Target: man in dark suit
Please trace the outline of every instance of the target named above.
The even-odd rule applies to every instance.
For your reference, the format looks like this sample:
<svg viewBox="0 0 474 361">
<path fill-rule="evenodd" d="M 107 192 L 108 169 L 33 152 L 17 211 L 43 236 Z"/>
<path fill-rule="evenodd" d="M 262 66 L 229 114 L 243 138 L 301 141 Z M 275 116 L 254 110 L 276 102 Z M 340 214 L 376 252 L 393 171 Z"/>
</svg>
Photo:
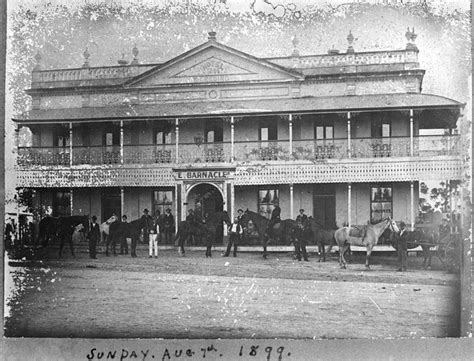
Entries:
<svg viewBox="0 0 474 361">
<path fill-rule="evenodd" d="M 304 209 L 300 209 L 299 212 L 300 213 L 296 218 L 296 222 L 301 225 L 305 225 L 308 218 L 306 214 L 304 214 L 305 210 Z"/>
<path fill-rule="evenodd" d="M 266 232 L 268 236 L 271 232 L 275 224 L 281 222 L 280 216 L 281 212 L 281 208 L 280 208 L 278 203 L 274 203 L 274 208 L 272 212 L 270 222 L 269 220 L 268 226 Z"/>
<path fill-rule="evenodd" d="M 153 229 L 153 222 L 154 224 L 153 218 L 149 213 L 148 209 L 145 208 L 141 217 L 141 218 L 144 222 L 145 225 L 143 229 L 143 242 L 146 244 L 150 243 L 149 242 L 149 234 L 152 229 Z"/>
<path fill-rule="evenodd" d="M 171 209 L 167 208 L 165 214 L 163 218 L 163 223 L 164 231 L 163 229 L 164 235 L 164 240 L 165 244 L 171 244 L 172 236 L 172 234 L 174 230 L 175 223 L 174 218 L 171 212 Z"/>
<path fill-rule="evenodd" d="M 240 241 L 243 231 L 242 227 L 239 222 L 239 218 L 237 217 L 236 217 L 233 223 L 228 227 L 229 235 L 229 239 L 226 251 L 223 255 L 223 257 L 228 257 L 230 253 L 233 244 L 234 248 L 233 255 L 235 258 L 237 255 L 237 248 L 238 244 Z"/>
<path fill-rule="evenodd" d="M 100 241 L 100 229 L 99 224 L 95 221 L 97 221 L 97 218 L 94 214 L 91 219 L 92 221 L 89 232 L 87 236 L 87 238 L 89 242 L 89 250 L 90 258 L 94 259 L 98 258 L 96 256 L 96 246 L 98 241 Z"/>
<path fill-rule="evenodd" d="M 397 270 L 399 272 L 403 272 L 407 271 L 407 250 L 408 232 L 406 228 L 405 222 L 401 222 L 400 225 L 400 234 L 398 238 L 397 250 L 399 267 Z"/>
</svg>

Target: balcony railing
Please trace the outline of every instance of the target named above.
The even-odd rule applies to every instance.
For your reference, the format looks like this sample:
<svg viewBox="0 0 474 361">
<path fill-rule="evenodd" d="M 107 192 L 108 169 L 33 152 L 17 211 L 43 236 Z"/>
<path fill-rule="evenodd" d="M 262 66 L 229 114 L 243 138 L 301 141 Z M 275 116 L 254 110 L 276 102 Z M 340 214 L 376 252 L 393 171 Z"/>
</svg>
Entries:
<svg viewBox="0 0 474 361">
<path fill-rule="evenodd" d="M 312 140 L 292 140 L 290 155 L 290 140 L 262 141 L 236 141 L 233 145 L 233 158 L 234 162 L 303 160 L 318 161 L 353 158 L 358 159 L 365 159 L 397 157 L 411 157 L 411 146 L 410 137 L 391 137 L 389 138 L 353 138 L 350 142 L 350 147 L 347 139 Z M 176 144 L 154 145 L 123 145 L 123 158 L 121 149 L 119 145 L 110 146 L 72 146 L 72 165 L 86 164 L 90 165 L 117 164 L 194 164 L 227 163 L 232 162 L 232 142 L 227 142 L 203 144 L 187 143 L 179 143 L 177 151 Z M 69 166 L 71 161 L 70 156 L 70 148 L 48 147 L 20 147 L 18 153 L 18 165 L 23 166 L 42 166 L 54 165 Z M 459 135 L 445 135 L 441 136 L 419 136 L 413 138 L 413 156 L 451 156 L 460 154 L 460 148 Z"/>
</svg>

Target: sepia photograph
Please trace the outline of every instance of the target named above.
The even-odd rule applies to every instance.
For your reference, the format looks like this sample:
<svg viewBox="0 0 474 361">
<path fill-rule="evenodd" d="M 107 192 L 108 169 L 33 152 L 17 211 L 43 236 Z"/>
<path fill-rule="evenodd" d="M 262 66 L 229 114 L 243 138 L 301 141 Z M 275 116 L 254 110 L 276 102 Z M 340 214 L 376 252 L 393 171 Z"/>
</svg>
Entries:
<svg viewBox="0 0 474 361">
<path fill-rule="evenodd" d="M 168 348 L 94 346 L 80 351 L 76 359 L 165 360 L 197 359 L 314 360 L 311 350 L 294 346 L 291 341 L 368 341 L 472 338 L 472 237 L 471 233 L 472 113 L 471 1 L 401 0 L 344 1 L 274 0 L 8 0 L 6 12 L 5 150 L 4 279 L 4 335 L 5 339 L 188 340 L 188 346 Z M 333 354 L 357 359 L 365 358 L 342 348 Z M 462 349 L 452 351 L 452 359 L 463 359 Z M 219 340 L 248 341 L 220 346 Z"/>
</svg>

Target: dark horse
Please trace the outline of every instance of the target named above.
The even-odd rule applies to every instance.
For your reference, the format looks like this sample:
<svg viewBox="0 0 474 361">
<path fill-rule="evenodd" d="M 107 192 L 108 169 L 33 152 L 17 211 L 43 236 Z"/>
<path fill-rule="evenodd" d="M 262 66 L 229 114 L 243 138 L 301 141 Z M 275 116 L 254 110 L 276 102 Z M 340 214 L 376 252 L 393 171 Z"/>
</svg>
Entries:
<svg viewBox="0 0 474 361">
<path fill-rule="evenodd" d="M 303 251 L 303 257 L 306 253 L 306 246 L 308 243 L 318 245 L 319 261 L 317 262 L 326 261 L 326 255 L 325 246 L 329 246 L 328 253 L 336 243 L 334 236 L 336 230 L 330 229 L 325 229 L 315 218 L 309 217 L 303 225 L 302 224 L 303 228 L 300 234 L 300 238 L 296 244 L 295 242 L 295 247 L 297 258 L 300 259 L 300 251 Z"/>
<path fill-rule="evenodd" d="M 241 217 L 240 223 L 243 227 L 247 227 L 250 220 L 256 229 L 258 236 L 263 247 L 263 258 L 267 259 L 267 245 L 273 240 L 284 240 L 288 244 L 294 242 L 295 238 L 299 231 L 298 225 L 296 221 L 291 219 L 287 219 L 275 224 L 268 234 L 266 232 L 269 221 L 267 218 L 257 213 L 251 211 L 247 209 Z"/>
<path fill-rule="evenodd" d="M 109 237 L 107 237 L 106 250 L 106 255 L 108 256 L 109 245 L 111 242 L 111 249 L 114 255 L 116 255 L 116 249 L 115 251 L 116 244 L 125 238 L 131 238 L 131 257 L 137 257 L 136 248 L 142 229 L 145 228 L 146 224 L 145 220 L 141 218 L 125 223 L 117 220 L 110 225 L 109 233 Z"/>
<path fill-rule="evenodd" d="M 40 244 L 44 247 L 48 246 L 49 241 L 53 241 L 55 238 L 60 240 L 59 256 L 62 256 L 62 250 L 66 241 L 69 243 L 72 256 L 74 256 L 74 252 L 72 238 L 73 233 L 78 226 L 82 224 L 81 231 L 87 234 L 89 231 L 89 217 L 86 215 L 76 215 L 72 216 L 64 216 L 56 217 L 48 216 L 42 219 L 39 224 L 39 232 L 36 244 Z"/>
<path fill-rule="evenodd" d="M 419 246 L 422 248 L 423 256 L 423 269 L 431 269 L 431 264 L 432 254 L 430 250 L 435 244 L 435 240 L 433 236 L 421 230 L 417 230 L 413 231 L 406 231 L 407 235 L 407 249 L 413 249 Z M 396 232 L 392 231 L 390 234 L 390 243 L 392 247 L 398 250 L 398 241 L 400 236 L 400 232 Z"/>
<path fill-rule="evenodd" d="M 221 211 L 210 214 L 205 223 L 182 221 L 178 223 L 178 231 L 175 237 L 175 242 L 178 241 L 178 254 L 184 256 L 185 252 L 184 245 L 186 240 L 188 240 L 192 236 L 206 239 L 206 257 L 212 257 L 212 253 L 211 251 L 217 235 L 222 224 L 224 222 L 228 225 L 232 224 L 226 211 Z"/>
</svg>

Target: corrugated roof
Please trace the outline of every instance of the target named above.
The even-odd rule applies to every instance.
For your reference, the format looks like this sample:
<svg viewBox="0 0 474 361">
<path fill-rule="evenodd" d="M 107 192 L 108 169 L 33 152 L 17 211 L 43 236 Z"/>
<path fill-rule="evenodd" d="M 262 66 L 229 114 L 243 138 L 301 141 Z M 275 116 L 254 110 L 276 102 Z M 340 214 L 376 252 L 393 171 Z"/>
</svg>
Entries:
<svg viewBox="0 0 474 361">
<path fill-rule="evenodd" d="M 294 98 L 280 99 L 259 99 L 223 101 L 164 103 L 148 105 L 141 104 L 135 105 L 106 107 L 33 110 L 25 113 L 24 117 L 15 119 L 19 121 L 83 121 L 152 118 L 184 118 L 210 116 L 265 114 L 306 113 L 317 113 L 345 111 L 366 111 L 375 110 L 435 108 L 442 109 L 463 107 L 464 104 L 448 98 L 436 95 L 415 93 L 402 93 L 398 94 L 386 94 L 366 95 Z"/>
</svg>

